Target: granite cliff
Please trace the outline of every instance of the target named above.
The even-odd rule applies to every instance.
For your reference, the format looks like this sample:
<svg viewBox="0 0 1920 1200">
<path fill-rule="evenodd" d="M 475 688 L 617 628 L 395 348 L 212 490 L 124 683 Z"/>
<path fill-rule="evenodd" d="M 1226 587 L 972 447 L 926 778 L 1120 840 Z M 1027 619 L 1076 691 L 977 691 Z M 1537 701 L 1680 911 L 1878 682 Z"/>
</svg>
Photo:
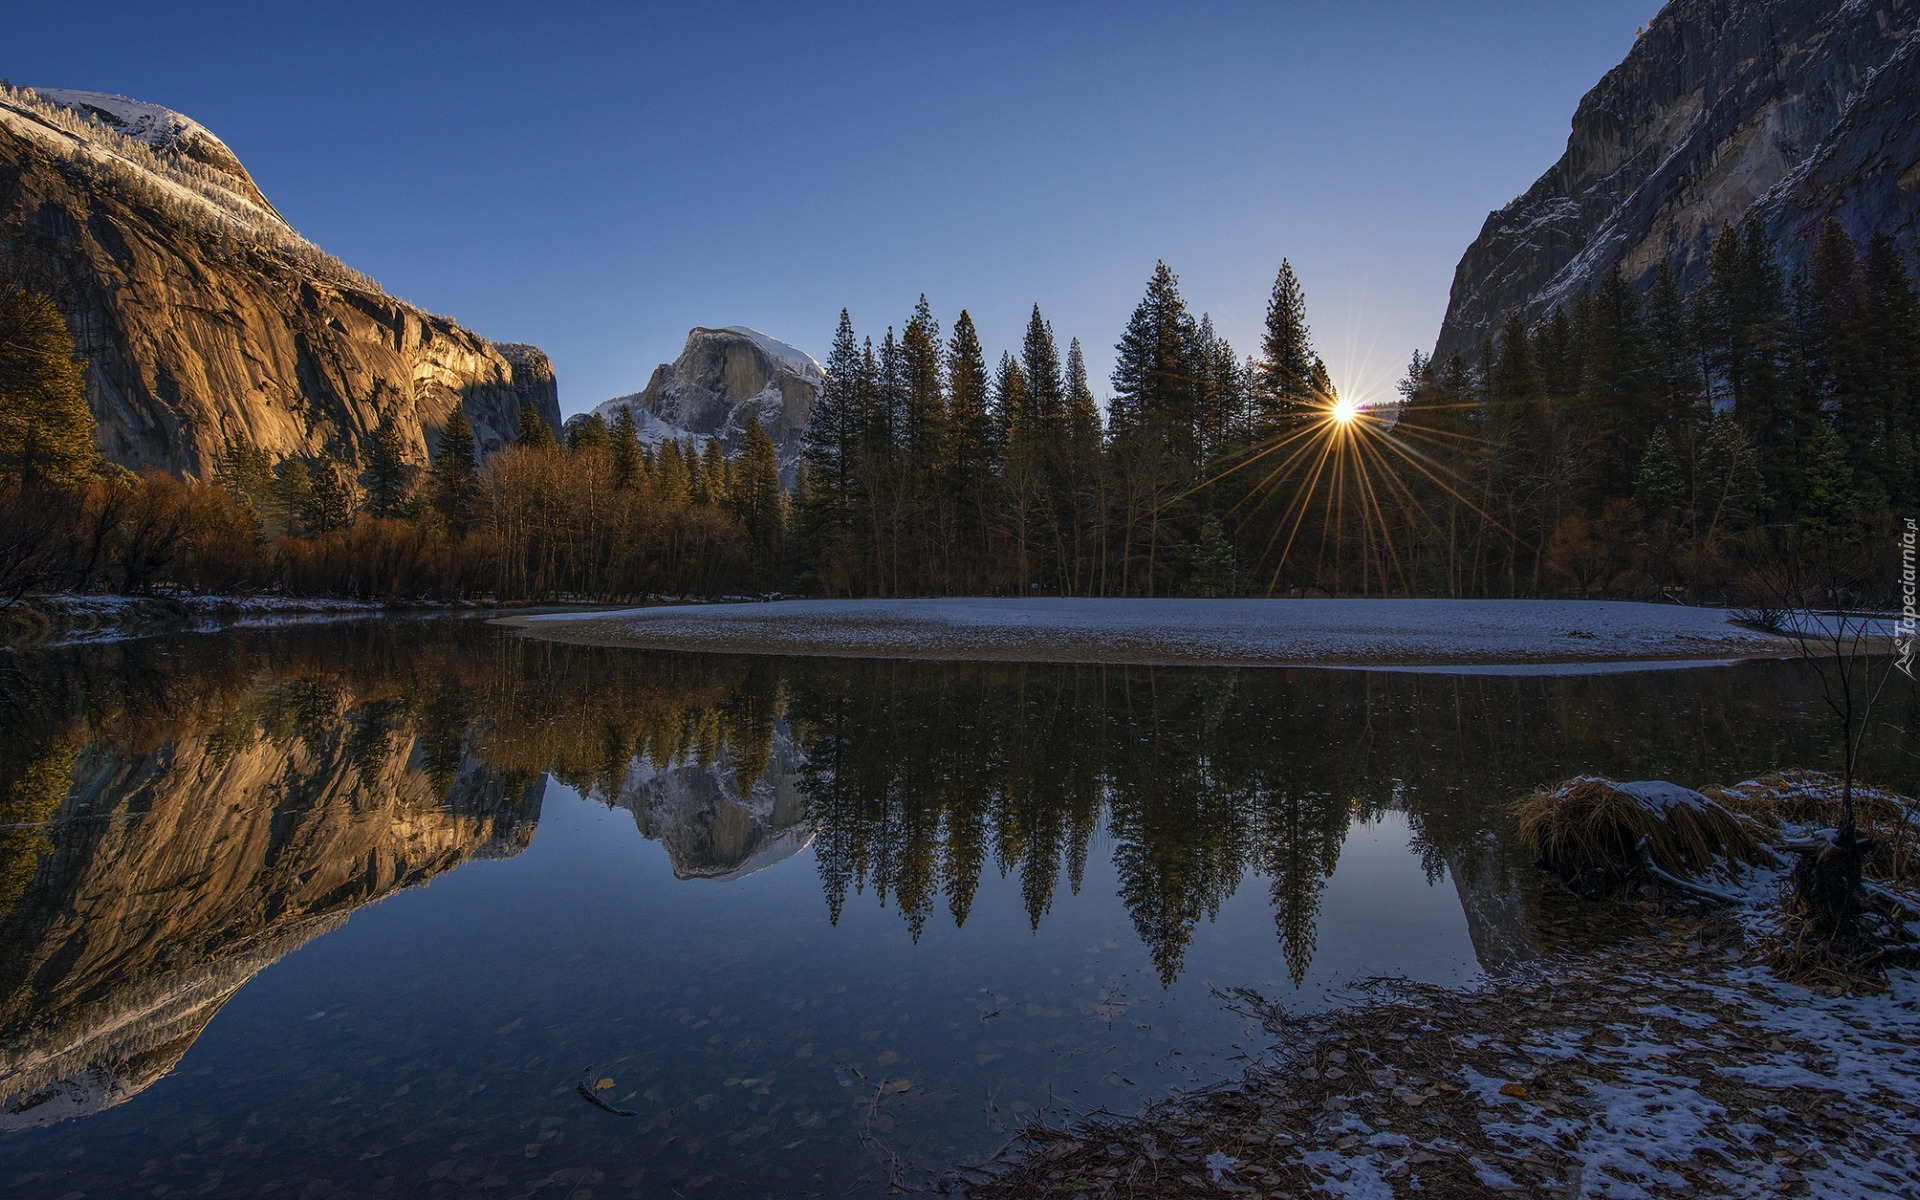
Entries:
<svg viewBox="0 0 1920 1200">
<path fill-rule="evenodd" d="M 133 468 L 156 467 L 181 475 L 206 476 L 228 444 L 257 447 L 275 458 L 323 455 L 354 467 L 379 420 L 392 418 L 414 461 L 425 463 L 454 404 L 464 405 L 483 450 L 513 437 L 522 404 L 531 402 L 556 430 L 560 421 L 554 373 L 544 354 L 529 345 L 499 344 L 393 297 L 301 238 L 270 204 L 232 151 L 204 127 L 171 110 L 103 94 L 0 88 L 0 279 L 49 291 L 65 314 L 85 362 L 88 397 L 108 460 Z"/>
<path fill-rule="evenodd" d="M 1724 223 L 1758 218 L 1778 242 L 1788 270 L 1801 265 L 1820 225 L 1833 216 L 1861 243 L 1877 231 L 1891 235 L 1909 262 L 1920 261 L 1920 33 L 1916 0 L 1672 0 L 1647 26 L 1626 58 L 1581 99 L 1564 155 L 1526 193 L 1492 214 L 1458 266 L 1434 356 L 1473 351 L 1516 311 L 1531 323 L 1595 284 L 1617 262 L 1637 289 L 1648 286 L 1660 261 L 1672 261 L 1684 287 L 1702 272 L 1710 242 Z"/>
</svg>

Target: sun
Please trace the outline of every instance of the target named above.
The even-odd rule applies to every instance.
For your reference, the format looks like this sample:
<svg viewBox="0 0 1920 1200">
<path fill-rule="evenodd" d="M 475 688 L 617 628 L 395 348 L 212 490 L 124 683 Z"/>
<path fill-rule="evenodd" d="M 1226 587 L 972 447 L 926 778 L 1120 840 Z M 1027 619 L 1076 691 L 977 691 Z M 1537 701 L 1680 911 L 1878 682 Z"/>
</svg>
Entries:
<svg viewBox="0 0 1920 1200">
<path fill-rule="evenodd" d="M 1334 400 L 1329 410 L 1329 420 L 1336 425 L 1348 425 L 1357 420 L 1360 414 L 1360 406 L 1358 402 L 1349 398 L 1341 397 Z"/>
</svg>

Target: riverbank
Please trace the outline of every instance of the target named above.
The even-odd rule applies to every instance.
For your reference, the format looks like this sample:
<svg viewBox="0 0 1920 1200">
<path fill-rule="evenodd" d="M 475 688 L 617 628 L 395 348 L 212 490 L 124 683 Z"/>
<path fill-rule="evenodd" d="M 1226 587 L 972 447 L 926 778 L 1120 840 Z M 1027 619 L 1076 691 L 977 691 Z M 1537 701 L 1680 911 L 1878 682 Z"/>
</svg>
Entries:
<svg viewBox="0 0 1920 1200">
<path fill-rule="evenodd" d="M 1920 1174 L 1920 974 L 1907 964 L 1871 974 L 1821 975 L 1822 991 L 1782 980 L 1775 970 L 1796 929 L 1782 905 L 1792 856 L 1763 848 L 1805 841 L 1839 803 L 1840 779 L 1795 770 L 1697 794 L 1666 784 L 1619 785 L 1661 795 L 1663 812 L 1690 803 L 1732 815 L 1756 842 L 1748 865 L 1724 863 L 1709 908 L 1666 884 L 1626 899 L 1586 900 L 1583 945 L 1472 987 L 1452 989 L 1389 979 L 1362 982 L 1355 1005 L 1305 1017 L 1248 990 L 1222 996 L 1259 1019 L 1278 1043 L 1241 1080 L 1173 1098 L 1132 1119 L 1095 1114 L 1068 1128 L 1028 1127 L 1017 1152 L 975 1169 L 971 1194 L 984 1200 L 1019 1200 L 1070 1193 L 1107 1197 L 1261 1195 L 1353 1197 L 1550 1195 L 1605 1198 L 1794 1196 L 1909 1197 Z M 1886 789 L 1857 784 L 1853 798 L 1876 849 L 1865 865 L 1882 899 L 1878 940 L 1903 952 L 1882 962 L 1913 963 L 1913 837 L 1920 805 Z"/>
<path fill-rule="evenodd" d="M 323 597 L 163 593 L 151 595 L 69 594 L 30 597 L 0 612 L 0 648 L 33 646 L 46 647 L 119 641 L 180 632 L 209 632 L 224 629 L 365 619 L 388 616 L 496 615 L 505 611 L 551 611 L 551 606 L 540 608 L 423 601 L 399 603 L 373 602 Z"/>
<path fill-rule="evenodd" d="M 1421 669 L 1491 668 L 1511 672 L 1595 669 L 1631 665 L 1694 665 L 1797 654 L 1793 640 L 1733 623 L 1729 610 L 1610 601 L 1302 599 L 1036 599 L 808 600 L 659 607 L 507 618 L 534 636 L 569 642 L 657 649 L 860 657 L 1084 663 L 1333 666 Z"/>
<path fill-rule="evenodd" d="M 1014 1156 L 984 1166 L 968 1193 L 980 1200 L 1016 1200 L 1068 1194 L 1096 1197 L 1271 1195 L 1371 1198 L 1409 1195 L 1634 1197 L 1767 1195 L 1909 1198 L 1920 1171 L 1920 977 L 1900 971 L 1886 994 L 1827 997 L 1779 981 L 1755 961 L 1750 933 L 1723 916 L 1654 918 L 1649 931 L 1615 947 L 1467 991 L 1374 980 L 1369 1001 L 1340 1012 L 1297 1019 L 1247 993 L 1239 1000 L 1262 1011 L 1279 1044 L 1269 1060 L 1231 1084 L 1176 1098 L 1133 1118 L 1095 1116 L 1070 1129 L 1030 1129 Z"/>
</svg>

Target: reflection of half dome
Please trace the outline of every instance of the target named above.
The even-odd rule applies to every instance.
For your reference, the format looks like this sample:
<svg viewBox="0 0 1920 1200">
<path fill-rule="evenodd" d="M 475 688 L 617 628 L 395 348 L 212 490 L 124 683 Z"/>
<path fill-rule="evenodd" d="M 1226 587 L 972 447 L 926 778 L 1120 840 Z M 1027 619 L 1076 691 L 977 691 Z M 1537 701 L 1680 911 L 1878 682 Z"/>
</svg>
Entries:
<svg viewBox="0 0 1920 1200">
<path fill-rule="evenodd" d="M 799 788 L 800 760 L 786 721 L 776 721 L 764 767 L 749 787 L 743 787 L 740 765 L 731 749 L 723 744 L 706 767 L 688 759 L 659 769 L 640 757 L 632 760 L 615 798 L 595 789 L 590 798 L 631 811 L 642 834 L 665 848 L 676 878 L 728 881 L 746 877 L 797 854 L 811 843 L 814 831 L 807 819 L 807 800 Z"/>
</svg>

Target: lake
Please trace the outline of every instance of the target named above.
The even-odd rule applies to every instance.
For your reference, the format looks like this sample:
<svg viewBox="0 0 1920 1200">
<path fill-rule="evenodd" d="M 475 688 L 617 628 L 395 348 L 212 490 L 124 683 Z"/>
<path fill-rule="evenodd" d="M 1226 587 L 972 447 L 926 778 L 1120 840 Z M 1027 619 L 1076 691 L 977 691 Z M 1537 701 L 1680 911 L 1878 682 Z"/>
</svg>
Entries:
<svg viewBox="0 0 1920 1200">
<path fill-rule="evenodd" d="M 1269 1042 L 1239 988 L 1304 1012 L 1363 996 L 1378 976 L 1462 984 L 1609 935 L 1534 869 L 1512 835 L 1507 805 L 1533 787 L 1581 773 L 1727 783 L 1782 765 L 1829 766 L 1832 737 L 1816 676 L 1798 662 L 1584 675 L 1489 675 L 1262 668 L 1043 666 L 682 654 L 550 644 L 471 619 L 293 625 L 0 654 L 0 1194 L 21 1195 L 883 1195 L 890 1182 L 923 1188 L 1005 1146 L 1025 1120 L 1137 1108 L 1172 1091 L 1233 1077 Z M 1911 771 L 1888 736 L 1868 743 L 1868 773 L 1904 785 Z"/>
</svg>

